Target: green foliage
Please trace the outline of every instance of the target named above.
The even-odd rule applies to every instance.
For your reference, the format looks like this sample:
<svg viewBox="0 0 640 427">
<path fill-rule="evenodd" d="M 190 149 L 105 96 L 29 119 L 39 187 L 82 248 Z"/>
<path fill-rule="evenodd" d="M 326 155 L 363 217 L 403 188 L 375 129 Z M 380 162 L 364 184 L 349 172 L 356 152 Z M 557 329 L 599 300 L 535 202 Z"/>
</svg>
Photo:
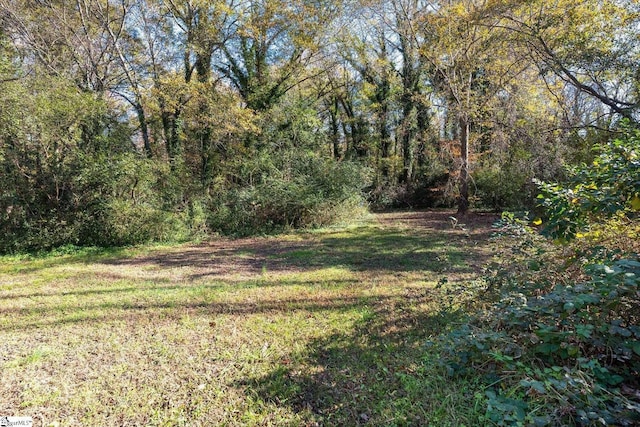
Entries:
<svg viewBox="0 0 640 427">
<path fill-rule="evenodd" d="M 363 210 L 363 202 L 361 190 L 366 184 L 366 170 L 355 163 L 347 162 L 339 162 L 321 157 L 311 152 L 284 151 L 276 154 L 263 153 L 254 160 L 242 162 L 239 166 L 239 176 L 240 184 L 232 188 L 221 188 L 218 194 L 213 198 L 211 228 L 227 233 L 244 235 L 259 232 L 271 232 L 276 230 L 294 227 L 312 227 L 330 224 L 335 221 L 356 215 Z"/>
<path fill-rule="evenodd" d="M 565 184 L 537 182 L 542 193 L 539 198 L 549 217 L 544 232 L 555 238 L 573 239 L 580 231 L 587 229 L 590 224 L 619 213 L 633 217 L 640 208 L 640 130 L 624 125 L 621 137 L 607 143 L 598 145 L 594 148 L 598 154 L 591 165 L 582 165 L 569 169 L 569 181 Z"/>
<path fill-rule="evenodd" d="M 515 170 L 507 165 L 502 165 L 502 167 L 487 167 L 481 168 L 473 174 L 475 187 L 475 205 L 481 207 L 486 207 L 498 211 L 505 208 L 514 209 L 526 207 L 527 201 L 532 199 L 533 191 L 533 187 L 527 184 L 530 182 L 530 177 L 527 172 Z"/>
<path fill-rule="evenodd" d="M 262 133 L 261 138 L 262 144 L 271 149 L 281 150 L 294 148 L 316 150 L 325 142 L 325 136 L 321 130 L 323 126 L 318 116 L 317 112 L 309 102 L 292 95 L 283 99 L 279 104 L 260 114 L 260 128 Z"/>
<path fill-rule="evenodd" d="M 0 160 L 3 173 L 0 177 L 0 225 L 6 236 L 0 244 L 0 251 L 8 251 L 51 247 L 74 242 L 74 228 L 69 226 L 68 212 L 74 209 L 76 201 L 72 183 L 80 168 L 78 160 L 79 148 L 83 144 L 84 129 L 103 112 L 102 106 L 91 97 L 79 92 L 61 80 L 51 79 L 46 82 L 35 79 L 5 83 L 0 98 Z"/>
<path fill-rule="evenodd" d="M 533 176 L 549 182 L 557 180 L 560 162 L 584 160 L 585 141 L 599 140 L 622 117 L 637 118 L 637 92 L 638 74 L 634 56 L 638 15 L 631 2 L 563 1 L 551 6 L 542 1 L 435 2 L 429 13 L 419 4 L 355 4 L 345 9 L 343 3 L 302 4 L 282 2 L 247 8 L 239 4 L 219 5 L 202 2 L 135 2 L 106 14 L 98 1 L 81 10 L 68 2 L 15 2 L 0 17 L 0 222 L 5 238 L 0 251 L 53 247 L 64 243 L 119 244 L 187 236 L 207 223 L 225 232 L 246 232 L 326 223 L 359 206 L 362 180 L 353 164 L 334 165 L 322 157 L 355 160 L 374 169 L 369 199 L 377 208 L 450 206 L 458 199 L 464 211 L 475 188 L 476 208 L 529 208 Z M 547 205 L 556 210 L 549 224 L 550 233 L 571 238 L 585 223 L 587 215 L 640 208 L 636 159 L 623 177 L 611 173 L 608 182 L 593 181 L 616 160 L 600 158 L 591 171 L 583 166 L 569 189 L 542 183 Z M 333 35 L 326 32 L 347 11 L 363 17 Z M 290 166 L 290 150 L 312 151 L 319 164 L 311 167 L 300 153 L 301 165 Z M 140 151 L 153 162 L 136 158 Z M 634 146 L 625 152 L 638 158 Z M 622 145 L 639 139 L 635 133 Z M 340 60 L 327 60 L 337 51 Z"/>
<path fill-rule="evenodd" d="M 387 159 L 381 159 L 389 168 L 392 176 L 386 177 L 382 176 L 376 179 L 376 186 L 369 191 L 368 198 L 372 208 L 376 210 L 383 210 L 399 208 L 403 209 L 439 207 L 445 206 L 449 207 L 455 205 L 455 196 L 446 190 L 450 175 L 450 171 L 453 166 L 453 160 L 441 155 L 436 148 L 434 140 L 431 140 L 421 148 L 416 162 L 414 176 L 410 182 L 398 182 L 393 175 L 401 173 L 403 166 L 403 159 L 398 156 L 392 156 Z"/>
<path fill-rule="evenodd" d="M 196 237 L 201 237 L 206 231 L 206 219 L 202 203 L 195 201 L 186 201 L 178 202 L 179 197 L 184 194 L 185 189 L 175 183 L 171 185 L 175 178 L 167 165 L 145 159 L 134 153 L 128 153 L 112 158 L 89 158 L 77 180 L 81 187 L 79 193 L 83 199 L 84 210 L 77 217 L 79 222 L 78 241 L 87 244 L 102 246 L 120 246 L 152 241 L 181 241 Z"/>
<path fill-rule="evenodd" d="M 636 254 L 605 250 L 600 247 L 581 248 L 572 255 L 565 247 L 550 246 L 527 222 L 507 213 L 497 225 L 496 240 L 513 242 L 487 270 L 483 289 L 476 293 L 488 306 L 474 315 L 462 326 L 434 341 L 439 345 L 443 355 L 443 364 L 450 375 L 469 374 L 485 376 L 486 390 L 476 395 L 477 401 L 486 406 L 485 422 L 495 425 L 564 425 L 568 423 L 580 425 L 636 425 L 640 419 L 640 404 L 634 394 L 639 385 L 637 380 L 640 372 L 640 334 L 637 297 L 640 286 L 640 260 Z"/>
<path fill-rule="evenodd" d="M 4 171 L 0 176 L 0 228 L 5 233 L 0 243 L 0 252 L 36 251 L 70 244 L 107 246 L 131 244 L 155 240 L 182 240 L 202 231 L 205 222 L 202 214 L 194 213 L 194 202 L 183 202 L 184 185 L 171 187 L 163 184 L 172 179 L 168 165 L 146 159 L 133 150 L 131 144 L 131 130 L 116 119 L 103 100 L 79 91 L 62 80 L 50 79 L 46 81 L 28 80 L 7 83 L 0 97 L 0 167 Z"/>
</svg>

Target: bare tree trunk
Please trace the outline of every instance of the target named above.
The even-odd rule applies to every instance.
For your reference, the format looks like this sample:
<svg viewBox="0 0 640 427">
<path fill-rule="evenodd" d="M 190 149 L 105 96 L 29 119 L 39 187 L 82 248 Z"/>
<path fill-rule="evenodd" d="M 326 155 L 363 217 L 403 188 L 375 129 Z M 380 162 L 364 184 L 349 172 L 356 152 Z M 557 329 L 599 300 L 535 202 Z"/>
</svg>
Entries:
<svg viewBox="0 0 640 427">
<path fill-rule="evenodd" d="M 458 202 L 458 214 L 463 215 L 467 213 L 469 208 L 469 140 L 470 126 L 469 119 L 466 114 L 461 114 L 459 118 L 460 135 L 461 157 L 460 184 L 459 182 L 460 196 Z"/>
<path fill-rule="evenodd" d="M 179 134 L 180 133 L 179 126 L 179 112 L 177 111 L 173 114 L 167 111 L 162 111 L 161 117 L 166 148 L 167 155 L 172 171 L 175 171 L 176 163 L 181 147 L 181 142 Z"/>
<path fill-rule="evenodd" d="M 388 99 L 390 90 L 388 81 L 385 81 L 381 99 L 380 98 L 381 106 L 379 128 L 380 148 L 379 157 L 380 155 L 382 165 L 381 170 L 382 174 L 385 179 L 389 177 L 389 166 L 390 144 L 390 132 L 388 127 L 389 105 L 388 106 L 389 100 Z"/>
<path fill-rule="evenodd" d="M 331 130 L 332 150 L 334 158 L 337 160 L 341 159 L 340 140 L 339 134 L 338 101 L 335 97 L 329 110 L 331 125 Z"/>
<path fill-rule="evenodd" d="M 403 117 L 401 135 L 403 159 L 403 169 L 401 177 L 401 182 L 405 184 L 410 185 L 413 178 L 414 154 L 415 126 L 414 127 L 415 109 L 411 97 L 411 93 L 408 92 L 403 95 Z"/>
</svg>

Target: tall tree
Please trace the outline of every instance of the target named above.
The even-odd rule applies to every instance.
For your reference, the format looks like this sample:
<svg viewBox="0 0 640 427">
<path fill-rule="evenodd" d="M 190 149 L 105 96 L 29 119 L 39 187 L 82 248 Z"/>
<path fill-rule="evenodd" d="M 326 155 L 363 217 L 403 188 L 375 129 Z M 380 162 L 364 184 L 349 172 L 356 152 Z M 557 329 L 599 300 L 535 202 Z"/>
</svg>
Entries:
<svg viewBox="0 0 640 427">
<path fill-rule="evenodd" d="M 446 106 L 446 114 L 455 116 L 455 133 L 459 142 L 460 151 L 458 213 L 465 214 L 470 207 L 469 195 L 471 136 L 473 124 L 495 95 L 526 68 L 518 59 L 508 52 L 509 40 L 506 33 L 500 28 L 501 17 L 487 13 L 486 6 L 489 2 L 478 0 L 450 0 L 432 3 L 424 12 L 424 36 L 421 54 L 430 67 L 430 77 Z"/>
<path fill-rule="evenodd" d="M 360 92 L 363 99 L 367 101 L 362 107 L 364 113 L 371 118 L 371 126 L 373 130 L 375 162 L 384 180 L 389 180 L 390 168 L 389 160 L 392 144 L 391 133 L 392 125 L 392 115 L 394 107 L 394 89 L 397 83 L 396 78 L 395 68 L 392 62 L 392 53 L 385 27 L 379 21 L 375 27 L 370 21 L 366 23 L 370 32 L 365 32 L 363 28 L 345 36 L 342 53 L 350 67 L 356 72 L 361 87 Z M 344 111 L 353 110 L 352 106 Z"/>
<path fill-rule="evenodd" d="M 298 0 L 292 3 L 280 0 L 251 0 L 246 2 L 227 4 L 233 18 L 225 30 L 226 36 L 217 70 L 229 80 L 242 96 L 248 108 L 257 111 L 265 111 L 275 104 L 281 97 L 302 81 L 311 77 L 302 73 L 303 69 L 313 63 L 324 30 L 334 17 L 337 10 L 336 6 L 329 1 L 321 0 Z"/>
<path fill-rule="evenodd" d="M 223 29 L 228 25 L 231 18 L 226 5 L 221 1 L 183 0 L 168 0 L 170 12 L 182 35 L 182 53 L 184 81 L 188 86 L 195 76 L 198 86 L 204 86 L 213 92 L 215 85 L 212 72 L 213 66 L 212 60 L 215 53 L 223 44 Z M 194 142 L 198 144 L 200 153 L 200 178 L 203 186 L 207 187 L 213 179 L 213 151 L 214 147 L 213 132 L 208 121 L 204 121 L 194 132 Z M 178 143 L 176 129 L 182 107 L 178 106 L 162 118 L 174 144 Z M 186 96 L 185 102 L 189 99 L 198 103 L 199 116 L 206 114 L 210 107 L 210 98 L 199 96 L 193 98 Z M 196 93 L 201 89 L 195 89 Z M 173 152 L 177 149 L 172 147 Z"/>
<path fill-rule="evenodd" d="M 429 118 L 430 114 L 429 110 L 428 91 L 425 69 L 424 57 L 420 55 L 421 35 L 417 30 L 420 13 L 429 5 L 417 0 L 391 0 L 391 7 L 393 12 L 392 19 L 389 23 L 390 27 L 394 30 L 397 49 L 400 54 L 401 66 L 398 72 L 402 82 L 401 107 L 401 119 L 399 132 L 402 143 L 403 159 L 403 170 L 401 180 L 406 183 L 410 184 L 413 178 L 414 164 L 414 153 L 418 138 L 423 139 L 425 133 L 430 125 Z"/>
<path fill-rule="evenodd" d="M 640 7 L 637 2 L 628 0 L 591 0 L 546 2 L 542 1 L 505 0 L 492 3 L 493 11 L 502 15 L 501 25 L 518 35 L 517 39 L 523 48 L 538 65 L 543 75 L 558 78 L 572 86 L 580 93 L 597 100 L 608 108 L 610 113 L 635 121 L 639 121 L 640 101 L 638 86 L 640 76 L 636 63 L 640 57 L 640 45 L 638 41 L 638 27 L 640 23 Z"/>
</svg>

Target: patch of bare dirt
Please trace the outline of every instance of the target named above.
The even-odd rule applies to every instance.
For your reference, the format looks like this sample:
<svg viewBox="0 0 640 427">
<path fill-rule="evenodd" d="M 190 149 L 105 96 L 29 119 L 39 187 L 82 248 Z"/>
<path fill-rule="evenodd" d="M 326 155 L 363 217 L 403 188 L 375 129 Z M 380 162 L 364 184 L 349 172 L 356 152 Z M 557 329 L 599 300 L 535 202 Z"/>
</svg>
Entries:
<svg viewBox="0 0 640 427">
<path fill-rule="evenodd" d="M 288 273 L 301 270 L 284 262 L 281 258 L 283 254 L 302 249 L 309 249 L 314 243 L 310 241 L 287 241 L 274 238 L 253 238 L 233 239 L 222 238 L 192 246 L 183 247 L 176 251 L 163 252 L 121 260 L 116 260 L 109 262 L 116 265 L 137 266 L 143 268 L 178 269 L 187 269 L 186 279 L 195 280 L 202 278 L 225 279 L 233 278 L 238 279 L 245 279 L 257 276 L 267 269 L 270 273 L 277 272 Z"/>
<path fill-rule="evenodd" d="M 477 241 L 481 241 L 489 238 L 493 232 L 492 225 L 499 219 L 499 215 L 492 213 L 469 213 L 463 216 L 458 215 L 455 210 L 430 210 L 426 211 L 394 212 L 376 214 L 377 221 L 384 226 L 395 227 L 404 227 L 421 232 L 432 233 L 445 233 L 453 238 L 462 236 Z"/>
</svg>

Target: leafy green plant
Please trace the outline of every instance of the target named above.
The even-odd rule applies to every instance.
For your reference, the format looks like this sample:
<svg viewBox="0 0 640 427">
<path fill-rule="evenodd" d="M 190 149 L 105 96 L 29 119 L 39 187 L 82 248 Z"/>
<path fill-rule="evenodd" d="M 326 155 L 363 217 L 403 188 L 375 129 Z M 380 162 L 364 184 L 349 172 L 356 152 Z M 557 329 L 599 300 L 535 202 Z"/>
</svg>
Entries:
<svg viewBox="0 0 640 427">
<path fill-rule="evenodd" d="M 640 210 L 640 130 L 631 127 L 627 124 L 622 127 L 622 136 L 607 143 L 595 146 L 594 150 L 598 153 L 591 165 L 582 165 L 569 169 L 569 179 L 567 183 L 548 183 L 537 181 L 541 191 L 538 197 L 549 218 L 544 230 L 546 234 L 555 238 L 572 239 L 581 231 L 586 229 L 593 223 L 620 213 L 629 216 L 637 216 L 636 212 Z"/>
<path fill-rule="evenodd" d="M 552 245 L 538 233 L 527 216 L 505 213 L 496 225 L 495 239 L 504 248 L 486 270 L 484 287 L 479 287 L 476 296 L 478 311 L 465 324 L 434 341 L 431 345 L 439 345 L 443 355 L 443 365 L 450 375 L 484 375 L 486 389 L 476 394 L 476 400 L 486 407 L 485 422 L 494 425 L 636 425 L 640 420 L 640 405 L 636 393 L 640 368 L 640 330 L 638 326 L 638 295 L 640 284 L 640 259 L 633 243 L 627 241 L 569 240 L 582 228 L 601 229 L 611 215 L 626 215 L 626 223 L 633 227 L 636 222 L 633 203 L 635 195 L 626 188 L 616 188 L 611 177 L 610 186 L 600 185 L 610 193 L 619 193 L 617 198 L 595 195 L 581 206 L 590 208 L 583 211 L 576 210 L 573 218 L 563 218 L 561 208 L 550 213 L 551 236 L 566 238 L 565 245 Z M 634 165 L 624 164 L 625 173 L 614 174 L 611 167 L 605 171 L 623 181 L 637 179 L 634 172 L 625 175 Z M 562 195 L 558 202 L 562 205 L 568 192 L 558 184 L 555 195 Z M 610 182 L 605 178 L 592 177 L 600 183 Z M 554 202 L 550 196 L 547 201 L 552 207 Z"/>
<path fill-rule="evenodd" d="M 349 162 L 339 162 L 319 156 L 310 152 L 287 151 L 277 154 L 264 154 L 253 161 L 243 162 L 239 172 L 241 183 L 233 188 L 224 188 L 213 198 L 210 228 L 227 233 L 243 235 L 264 232 L 269 232 L 289 228 L 322 226 L 352 216 L 363 210 L 364 202 L 361 190 L 366 184 L 366 170 L 357 164 Z"/>
<path fill-rule="evenodd" d="M 441 338 L 440 344 L 445 357 L 444 364 L 451 375 L 483 371 L 488 384 L 495 383 L 501 387 L 489 387 L 486 397 L 488 419 L 499 425 L 547 425 L 572 418 L 583 426 L 603 419 L 607 424 L 630 425 L 640 419 L 640 405 L 620 391 L 636 389 L 640 362 L 640 330 L 637 326 L 637 309 L 636 296 L 640 286 L 640 261 L 624 258 L 609 265 L 597 264 L 585 268 L 590 280 L 571 286 L 557 285 L 548 292 L 540 293 L 545 287 L 533 282 L 502 289 L 500 300 L 487 312 L 477 316 L 468 323 Z M 536 419 L 524 416 L 536 406 Z M 522 387 L 524 391 L 516 399 L 515 394 Z M 565 408 L 559 412 L 553 408 Z"/>
</svg>

